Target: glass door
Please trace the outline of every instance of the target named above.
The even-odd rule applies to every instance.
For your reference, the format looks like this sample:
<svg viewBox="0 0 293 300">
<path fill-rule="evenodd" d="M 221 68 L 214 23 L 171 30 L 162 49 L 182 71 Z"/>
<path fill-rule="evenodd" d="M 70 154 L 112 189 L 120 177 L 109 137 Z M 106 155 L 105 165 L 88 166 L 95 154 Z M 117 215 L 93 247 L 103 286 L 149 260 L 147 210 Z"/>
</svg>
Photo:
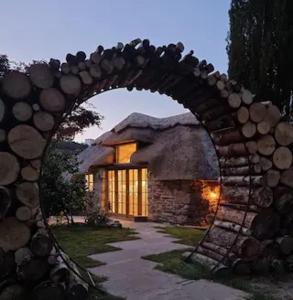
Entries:
<svg viewBox="0 0 293 300">
<path fill-rule="evenodd" d="M 111 213 L 112 212 L 118 214 L 130 216 L 148 216 L 148 189 L 147 168 L 133 169 L 109 170 L 107 172 L 107 195 Z"/>
</svg>

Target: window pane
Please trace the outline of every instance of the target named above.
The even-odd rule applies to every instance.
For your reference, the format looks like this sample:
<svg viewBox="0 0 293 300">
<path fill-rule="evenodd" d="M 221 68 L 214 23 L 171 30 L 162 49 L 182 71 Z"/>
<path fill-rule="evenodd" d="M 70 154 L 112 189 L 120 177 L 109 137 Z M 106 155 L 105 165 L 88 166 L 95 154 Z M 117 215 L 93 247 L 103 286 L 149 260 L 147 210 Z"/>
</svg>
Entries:
<svg viewBox="0 0 293 300">
<path fill-rule="evenodd" d="M 130 159 L 132 154 L 137 150 L 137 144 L 135 143 L 128 143 L 130 144 L 125 144 L 116 146 L 116 163 L 130 163 Z"/>
</svg>

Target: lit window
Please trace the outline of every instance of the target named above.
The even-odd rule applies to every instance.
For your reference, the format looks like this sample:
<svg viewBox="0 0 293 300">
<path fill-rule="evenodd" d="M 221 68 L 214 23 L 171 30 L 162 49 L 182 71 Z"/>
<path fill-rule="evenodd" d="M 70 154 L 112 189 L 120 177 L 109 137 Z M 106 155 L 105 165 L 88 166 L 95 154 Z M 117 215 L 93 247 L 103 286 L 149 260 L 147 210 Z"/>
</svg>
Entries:
<svg viewBox="0 0 293 300">
<path fill-rule="evenodd" d="M 130 163 L 130 159 L 132 154 L 137 151 L 137 144 L 135 143 L 128 143 L 130 144 L 117 145 L 116 148 L 116 163 Z"/>
<path fill-rule="evenodd" d="M 88 191 L 91 192 L 93 191 L 94 187 L 94 175 L 92 174 L 86 174 L 85 176 L 86 182 L 86 186 Z"/>
</svg>

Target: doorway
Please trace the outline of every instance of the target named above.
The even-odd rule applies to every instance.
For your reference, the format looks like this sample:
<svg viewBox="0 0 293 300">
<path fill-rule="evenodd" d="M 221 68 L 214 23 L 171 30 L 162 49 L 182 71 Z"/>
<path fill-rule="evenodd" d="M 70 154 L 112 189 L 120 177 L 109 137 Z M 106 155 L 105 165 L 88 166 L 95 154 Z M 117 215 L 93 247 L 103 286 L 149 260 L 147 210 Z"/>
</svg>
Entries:
<svg viewBox="0 0 293 300">
<path fill-rule="evenodd" d="M 115 169 L 117 170 L 109 169 L 106 172 L 106 189 L 107 201 L 110 207 L 110 211 L 114 214 L 127 216 L 132 217 L 148 217 L 148 175 L 147 168 L 129 168 L 127 169 Z"/>
</svg>

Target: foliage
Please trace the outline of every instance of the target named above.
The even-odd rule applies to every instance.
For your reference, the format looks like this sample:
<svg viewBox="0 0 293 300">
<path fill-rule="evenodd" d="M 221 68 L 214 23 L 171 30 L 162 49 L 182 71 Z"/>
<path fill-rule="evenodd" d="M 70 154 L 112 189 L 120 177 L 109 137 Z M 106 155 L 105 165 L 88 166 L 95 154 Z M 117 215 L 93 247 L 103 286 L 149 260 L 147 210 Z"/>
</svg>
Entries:
<svg viewBox="0 0 293 300">
<path fill-rule="evenodd" d="M 83 175 L 78 173 L 78 162 L 76 156 L 68 153 L 56 150 L 54 143 L 48 150 L 45 161 L 43 165 L 43 169 L 41 183 L 41 187 L 43 203 L 46 214 L 48 216 L 63 214 L 67 219 L 67 221 L 73 223 L 72 215 L 74 213 L 83 211 L 85 207 L 85 200 L 86 192 L 85 179 Z"/>
<path fill-rule="evenodd" d="M 59 140 L 72 140 L 76 134 L 82 133 L 84 129 L 93 126 L 100 126 L 103 119 L 103 116 L 96 112 L 88 109 L 84 106 L 79 106 L 74 108 L 70 115 L 66 119 L 63 123 L 61 123 L 56 134 L 56 138 Z"/>
<path fill-rule="evenodd" d="M 230 19 L 230 31 L 228 35 L 228 39 L 227 51 L 229 59 L 229 77 L 241 82 L 255 94 L 257 101 L 271 101 L 278 106 L 287 119 L 293 119 L 293 77 L 292 73 L 293 65 L 293 2 L 289 0 L 270 1 L 264 0 L 232 0 L 229 13 Z"/>
<path fill-rule="evenodd" d="M 9 70 L 10 66 L 9 61 L 7 56 L 5 55 L 0 54 L 0 77 L 4 75 Z"/>
<path fill-rule="evenodd" d="M 107 213 L 104 209 L 100 208 L 98 210 L 91 213 L 87 214 L 86 220 L 86 224 L 90 225 L 91 226 L 97 226 L 102 227 L 106 226 L 109 222 L 108 214 Z"/>
</svg>

